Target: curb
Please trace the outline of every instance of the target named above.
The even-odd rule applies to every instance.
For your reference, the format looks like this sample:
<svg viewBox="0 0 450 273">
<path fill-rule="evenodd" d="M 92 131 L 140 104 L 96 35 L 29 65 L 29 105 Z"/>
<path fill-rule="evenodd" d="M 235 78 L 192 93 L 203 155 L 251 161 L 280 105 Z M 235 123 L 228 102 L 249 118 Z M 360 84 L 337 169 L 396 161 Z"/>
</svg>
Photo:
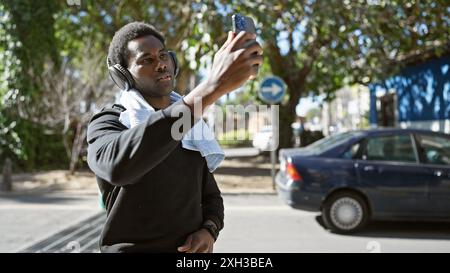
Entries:
<svg viewBox="0 0 450 273">
<path fill-rule="evenodd" d="M 96 191 L 63 191 L 59 190 L 55 191 L 41 190 L 33 190 L 31 191 L 20 191 L 4 192 L 0 192 L 0 197 L 24 196 L 42 195 L 53 194 L 59 194 L 78 195 L 96 195 L 99 193 Z"/>
<path fill-rule="evenodd" d="M 62 190 L 54 191 L 37 190 L 33 191 L 24 191 L 16 192 L 18 191 L 6 192 L 0 192 L 0 197 L 26 196 L 40 195 L 55 194 L 80 195 L 91 195 L 93 196 L 98 195 L 98 191 L 60 191 Z M 277 195 L 277 192 L 260 192 L 244 191 L 232 192 L 222 191 L 221 194 L 224 195 L 228 196 L 247 195 Z"/>
<path fill-rule="evenodd" d="M 268 195 L 272 196 L 273 195 L 277 195 L 277 193 L 275 192 L 222 192 L 222 195 L 226 195 L 230 196 L 237 195 L 262 195 L 260 196 Z"/>
</svg>

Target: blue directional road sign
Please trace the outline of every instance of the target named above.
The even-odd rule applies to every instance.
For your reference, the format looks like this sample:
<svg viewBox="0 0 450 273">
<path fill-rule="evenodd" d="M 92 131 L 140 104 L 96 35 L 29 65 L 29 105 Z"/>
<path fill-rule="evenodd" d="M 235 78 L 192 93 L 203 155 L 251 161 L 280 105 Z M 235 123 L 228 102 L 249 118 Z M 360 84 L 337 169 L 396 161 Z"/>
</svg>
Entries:
<svg viewBox="0 0 450 273">
<path fill-rule="evenodd" d="M 284 82 L 281 78 L 275 76 L 271 76 L 265 78 L 260 85 L 259 96 L 264 102 L 271 104 L 276 104 L 282 101 L 283 98 L 286 92 L 286 86 Z"/>
</svg>

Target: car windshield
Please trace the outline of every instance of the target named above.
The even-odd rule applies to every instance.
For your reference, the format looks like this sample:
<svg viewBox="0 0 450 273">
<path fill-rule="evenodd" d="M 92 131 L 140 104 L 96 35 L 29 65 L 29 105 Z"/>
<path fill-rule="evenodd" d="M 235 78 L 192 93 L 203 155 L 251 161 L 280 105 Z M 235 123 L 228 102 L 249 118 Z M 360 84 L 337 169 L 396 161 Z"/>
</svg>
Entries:
<svg viewBox="0 0 450 273">
<path fill-rule="evenodd" d="M 310 150 L 314 150 L 314 152 L 319 153 L 330 148 L 341 144 L 347 141 L 351 138 L 356 137 L 362 135 L 362 133 L 360 132 L 346 132 L 344 133 L 340 133 L 333 135 L 331 135 L 315 142 L 305 147 L 306 149 Z"/>
</svg>

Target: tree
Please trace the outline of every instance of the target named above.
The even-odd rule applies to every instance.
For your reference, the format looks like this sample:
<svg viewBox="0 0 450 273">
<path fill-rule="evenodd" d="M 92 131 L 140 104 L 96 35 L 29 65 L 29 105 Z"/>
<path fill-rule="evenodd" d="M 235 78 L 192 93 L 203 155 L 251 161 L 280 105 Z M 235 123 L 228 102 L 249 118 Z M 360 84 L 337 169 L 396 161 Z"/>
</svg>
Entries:
<svg viewBox="0 0 450 273">
<path fill-rule="evenodd" d="M 229 12 L 237 11 L 256 17 L 259 28 L 259 34 L 263 41 L 267 59 L 273 73 L 283 78 L 288 87 L 288 97 L 285 107 L 280 108 L 280 124 L 281 147 L 287 147 L 291 136 L 290 124 L 295 116 L 295 108 L 300 97 L 312 92 L 326 94 L 328 100 L 333 99 L 333 92 L 344 85 L 355 83 L 366 84 L 377 81 L 395 73 L 407 64 L 449 52 L 450 12 L 448 1 L 385 1 L 381 0 L 337 1 L 317 1 L 313 0 L 295 1 L 264 1 L 260 0 L 246 1 L 237 0 L 230 2 L 221 0 L 222 4 L 237 8 Z"/>
<path fill-rule="evenodd" d="M 2 61 L 0 65 L 0 123 L 2 134 L 0 145 L 0 161 L 8 156 L 24 161 L 32 157 L 36 142 L 27 140 L 27 135 L 31 135 L 35 129 L 31 124 L 23 122 L 28 113 L 26 108 L 19 108 L 17 103 L 26 101 L 30 104 L 39 99 L 39 87 L 41 83 L 41 72 L 46 59 L 51 59 L 58 63 L 57 52 L 54 41 L 53 22 L 53 13 L 58 9 L 57 1 L 48 1 L 46 6 L 38 2 L 27 0 L 20 0 L 14 1 L 6 0 L 0 3 L 0 57 Z"/>
<path fill-rule="evenodd" d="M 58 131 L 56 132 L 63 136 L 63 142 L 69 162 L 69 171 L 73 174 L 75 171 L 80 158 L 81 153 L 86 144 L 87 126 L 93 112 L 114 100 L 113 83 L 106 79 L 97 64 L 101 61 L 98 56 L 89 56 L 88 51 L 79 69 L 90 76 L 84 78 L 70 63 L 65 62 L 58 66 L 50 62 L 46 66 L 43 73 L 43 89 L 41 93 L 42 98 L 40 102 L 33 105 L 29 105 L 30 112 L 42 113 L 35 122 Z"/>
<path fill-rule="evenodd" d="M 345 85 L 356 83 L 368 84 L 393 74 L 406 64 L 449 52 L 450 10 L 448 0 L 420 1 L 346 0 L 342 1 L 290 0 L 232 0 L 196 1 L 92 0 L 80 1 L 80 5 L 67 5 L 62 1 L 48 0 L 44 6 L 41 2 L 27 0 L 5 0 L 0 5 L 0 56 L 5 62 L 0 63 L 0 123 L 3 140 L 0 144 L 4 154 L 12 152 L 23 159 L 37 147 L 29 144 L 30 126 L 24 126 L 22 121 L 32 121 L 43 126 L 56 126 L 52 129 L 72 128 L 65 132 L 66 151 L 74 151 L 67 140 L 75 135 L 83 136 L 83 130 L 77 126 L 85 122 L 72 117 L 69 127 L 59 122 L 47 122 L 51 111 L 45 111 L 40 102 L 51 102 L 50 109 L 58 109 L 61 99 L 45 90 L 45 86 L 53 82 L 41 73 L 50 66 L 61 81 L 79 81 L 79 98 L 86 101 L 75 100 L 67 109 L 73 109 L 86 102 L 85 109 L 94 109 L 92 89 L 99 85 L 103 86 L 99 94 L 118 91 L 104 85 L 108 81 L 105 61 L 109 43 L 115 31 L 130 21 L 144 21 L 153 24 L 167 36 L 167 47 L 178 53 L 181 69 L 177 84 L 178 90 L 182 93 L 190 89 L 192 80 L 200 68 L 207 69 L 214 54 L 226 38 L 227 30 L 231 30 L 231 14 L 237 12 L 253 17 L 257 24 L 259 38 L 264 47 L 266 59 L 259 78 L 270 73 L 282 77 L 288 87 L 288 94 L 280 110 L 280 143 L 282 147 L 289 146 L 292 133 L 290 125 L 295 116 L 295 109 L 300 97 L 313 93 L 326 94 L 328 100 L 333 99 L 334 91 Z M 246 88 L 255 95 L 258 81 L 252 81 Z M 76 89 L 70 87 L 58 86 L 59 93 Z M 93 69 L 86 65 L 86 58 L 94 60 Z M 75 146 L 79 148 L 80 142 L 75 142 Z"/>
<path fill-rule="evenodd" d="M 166 47 L 179 53 L 178 57 L 181 68 L 181 72 L 177 80 L 177 89 L 182 93 L 190 89 L 191 76 L 195 76 L 200 64 L 207 61 L 201 57 L 218 49 L 216 37 L 222 40 L 226 40 L 226 33 L 223 32 L 222 25 L 223 16 L 213 9 L 214 3 L 204 3 L 200 1 L 174 1 L 158 0 L 154 1 L 134 0 L 125 1 L 121 0 L 109 1 L 104 0 L 100 1 L 87 0 L 81 2 L 81 6 L 73 6 L 62 9 L 56 15 L 56 34 L 61 47 L 61 51 L 67 56 L 72 56 L 75 63 L 79 63 L 83 57 L 81 53 L 88 42 L 92 51 L 106 59 L 109 44 L 115 32 L 125 24 L 134 21 L 143 21 L 152 24 L 166 36 Z M 101 65 L 107 63 L 102 61 Z"/>
<path fill-rule="evenodd" d="M 200 16 L 206 11 L 206 6 L 200 2 L 154 1 L 83 1 L 78 5 L 67 5 L 63 2 L 49 1 L 44 5 L 38 1 L 20 0 L 0 3 L 0 14 L 2 20 L 0 52 L 7 58 L 6 66 L 0 66 L 3 87 L 0 91 L 1 102 L 0 123 L 4 137 L 1 142 L 3 155 L 14 153 L 18 160 L 25 161 L 29 169 L 39 164 L 33 160 L 36 153 L 36 142 L 24 140 L 32 140 L 33 133 L 27 129 L 34 130 L 39 127 L 46 132 L 57 132 L 61 134 L 67 156 L 71 159 L 70 169 L 73 170 L 79 153 L 85 144 L 84 138 L 87 116 L 92 114 L 94 102 L 99 102 L 93 94 L 110 94 L 116 91 L 111 85 L 106 93 L 104 83 L 109 81 L 105 61 L 109 43 L 115 31 L 125 24 L 132 21 L 144 21 L 154 24 L 166 35 L 168 48 L 180 51 L 186 50 L 189 54 L 180 54 L 181 74 L 178 78 L 177 85 L 181 93 L 189 89 L 191 79 L 197 67 L 197 61 L 206 49 L 212 51 L 211 44 L 204 33 L 215 32 L 203 28 L 214 26 L 214 21 L 206 25 Z M 81 105 L 90 112 L 80 112 Z M 27 126 L 18 126 L 15 120 Z"/>
</svg>

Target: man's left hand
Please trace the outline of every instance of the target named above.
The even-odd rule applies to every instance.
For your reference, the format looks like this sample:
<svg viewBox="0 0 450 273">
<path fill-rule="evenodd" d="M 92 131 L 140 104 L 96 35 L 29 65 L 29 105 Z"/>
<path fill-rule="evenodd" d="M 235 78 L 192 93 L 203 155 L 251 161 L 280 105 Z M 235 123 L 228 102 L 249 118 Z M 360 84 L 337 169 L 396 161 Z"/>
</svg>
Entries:
<svg viewBox="0 0 450 273">
<path fill-rule="evenodd" d="M 212 253 L 213 251 L 213 245 L 215 241 L 213 237 L 207 230 L 203 228 L 193 233 L 188 236 L 185 242 L 182 246 L 178 247 L 178 251 L 180 252 L 191 253 Z"/>
</svg>

